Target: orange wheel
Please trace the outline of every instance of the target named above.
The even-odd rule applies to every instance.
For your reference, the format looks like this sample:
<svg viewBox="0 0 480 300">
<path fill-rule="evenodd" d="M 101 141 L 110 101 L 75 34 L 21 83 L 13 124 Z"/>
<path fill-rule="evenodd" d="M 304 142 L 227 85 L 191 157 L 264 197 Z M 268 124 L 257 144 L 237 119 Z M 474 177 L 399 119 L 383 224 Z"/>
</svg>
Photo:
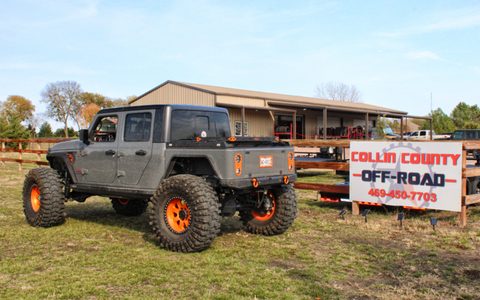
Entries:
<svg viewBox="0 0 480 300">
<path fill-rule="evenodd" d="M 35 212 L 38 212 L 40 208 L 41 203 L 40 200 L 40 192 L 38 186 L 34 185 L 31 190 L 31 194 L 30 196 L 32 208 Z"/>
<path fill-rule="evenodd" d="M 190 209 L 187 203 L 184 199 L 175 197 L 176 198 L 171 198 L 166 207 L 166 219 L 167 223 L 171 230 L 177 233 L 182 233 L 186 231 L 189 227 L 191 218 Z"/>
<path fill-rule="evenodd" d="M 128 204 L 129 200 L 129 199 L 118 198 L 118 202 L 123 205 L 124 205 Z"/>
<path fill-rule="evenodd" d="M 292 184 L 287 185 L 281 185 L 267 190 L 267 194 L 259 193 L 252 193 L 247 200 L 250 203 L 255 202 L 258 207 L 253 212 L 248 210 L 240 210 L 239 213 L 240 219 L 246 228 L 246 231 L 255 234 L 261 234 L 266 236 L 270 236 L 280 234 L 286 231 L 293 223 L 296 217 L 297 211 L 297 201 L 294 189 Z"/>
<path fill-rule="evenodd" d="M 272 192 L 270 191 L 268 191 L 268 195 L 273 201 L 273 205 L 272 209 L 264 213 L 261 213 L 257 211 L 256 210 L 251 213 L 254 218 L 260 221 L 266 221 L 268 220 L 274 215 L 276 204 L 275 205 L 276 202 Z"/>
</svg>

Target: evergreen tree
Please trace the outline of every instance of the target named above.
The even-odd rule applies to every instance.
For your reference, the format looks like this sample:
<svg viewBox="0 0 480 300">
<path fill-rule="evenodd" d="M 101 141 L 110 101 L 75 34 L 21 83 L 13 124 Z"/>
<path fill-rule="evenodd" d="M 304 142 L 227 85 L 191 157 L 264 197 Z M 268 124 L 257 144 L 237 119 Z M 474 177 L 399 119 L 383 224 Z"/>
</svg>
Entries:
<svg viewBox="0 0 480 300">
<path fill-rule="evenodd" d="M 0 121 L 0 139 L 29 139 L 29 133 L 23 125 L 21 125 L 21 119 L 18 117 L 14 117 L 9 120 L 9 124 L 4 121 Z M 7 148 L 18 149 L 18 143 L 9 142 L 5 144 Z M 28 143 L 22 143 L 22 148 L 28 147 Z"/>
<path fill-rule="evenodd" d="M 386 127 L 387 129 L 387 118 L 386 120 L 385 116 L 381 117 L 379 116 L 376 123 L 376 127 L 374 128 L 373 129 L 373 135 L 375 140 L 381 140 L 385 139 L 385 133 L 384 131 Z"/>
<path fill-rule="evenodd" d="M 477 124 L 480 120 L 480 109 L 476 104 L 471 106 L 463 102 L 460 102 L 454 109 L 451 114 L 451 117 L 457 128 L 461 129 L 465 128 L 465 124 L 473 122 Z"/>
<path fill-rule="evenodd" d="M 8 124 L 5 118 L 0 118 L 0 139 L 6 138 L 3 135 L 3 133 L 7 130 Z"/>
<path fill-rule="evenodd" d="M 465 124 L 464 129 L 480 129 L 480 124 L 473 122 L 469 122 Z"/>
<path fill-rule="evenodd" d="M 439 108 L 438 108 L 431 113 L 429 113 L 429 116 L 432 117 L 433 129 L 436 134 L 440 134 L 447 133 L 455 131 L 456 127 L 454 121 Z M 426 121 L 423 126 L 422 129 L 427 130 L 431 129 L 430 128 L 430 122 Z"/>
<path fill-rule="evenodd" d="M 41 126 L 38 135 L 38 137 L 44 137 L 42 138 L 49 137 L 53 137 L 54 135 L 53 131 L 52 130 L 51 126 L 46 120 Z"/>
<path fill-rule="evenodd" d="M 68 137 L 74 138 L 78 137 L 78 135 L 77 131 L 74 130 L 74 128 L 70 127 L 68 129 Z M 53 137 L 65 137 L 65 133 L 64 129 L 60 128 L 58 129 L 57 129 L 53 135 L 55 136 Z"/>
</svg>

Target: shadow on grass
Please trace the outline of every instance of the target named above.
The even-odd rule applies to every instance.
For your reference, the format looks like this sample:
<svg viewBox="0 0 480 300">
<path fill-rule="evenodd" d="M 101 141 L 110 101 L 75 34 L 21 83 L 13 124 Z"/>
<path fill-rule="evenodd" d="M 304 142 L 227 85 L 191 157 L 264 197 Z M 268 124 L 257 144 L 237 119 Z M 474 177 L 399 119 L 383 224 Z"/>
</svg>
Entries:
<svg viewBox="0 0 480 300">
<path fill-rule="evenodd" d="M 151 206 L 149 205 L 146 212 L 145 212 L 139 216 L 125 216 L 117 214 L 113 209 L 110 200 L 90 202 L 85 203 L 67 204 L 65 212 L 67 219 L 69 218 L 84 222 L 89 222 L 101 225 L 128 229 L 144 233 L 143 238 L 144 240 L 153 244 L 158 245 L 158 241 L 149 223 L 150 222 L 149 213 Z M 243 225 L 237 216 L 230 218 L 223 218 L 221 221 L 221 230 L 217 237 L 227 233 L 233 233 L 242 231 Z"/>
</svg>

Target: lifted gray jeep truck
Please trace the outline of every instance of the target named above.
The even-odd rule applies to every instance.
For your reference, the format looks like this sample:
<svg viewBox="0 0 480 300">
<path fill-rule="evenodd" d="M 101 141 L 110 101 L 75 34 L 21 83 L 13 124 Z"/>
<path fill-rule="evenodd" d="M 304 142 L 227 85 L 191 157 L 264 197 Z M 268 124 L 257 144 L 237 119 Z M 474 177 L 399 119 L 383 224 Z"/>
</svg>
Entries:
<svg viewBox="0 0 480 300">
<path fill-rule="evenodd" d="M 111 198 L 113 208 L 119 215 L 136 216 L 144 213 L 151 200 L 150 224 L 160 241 L 160 246 L 176 252 L 192 252 L 204 250 L 213 242 L 220 229 L 220 217 L 232 217 L 238 211 L 246 230 L 254 234 L 273 235 L 284 233 L 293 223 L 297 213 L 297 200 L 291 183 L 296 180 L 293 147 L 275 138 L 261 137 L 232 137 L 227 109 L 199 106 L 169 105 L 148 105 L 99 110 L 88 130 L 79 130 L 80 139 L 56 144 L 49 149 L 47 157 L 51 168 L 35 168 L 26 175 L 23 191 L 24 213 L 29 224 L 36 227 L 49 227 L 65 222 L 64 204 L 69 198 L 83 203 L 88 197 L 97 195 Z"/>
</svg>

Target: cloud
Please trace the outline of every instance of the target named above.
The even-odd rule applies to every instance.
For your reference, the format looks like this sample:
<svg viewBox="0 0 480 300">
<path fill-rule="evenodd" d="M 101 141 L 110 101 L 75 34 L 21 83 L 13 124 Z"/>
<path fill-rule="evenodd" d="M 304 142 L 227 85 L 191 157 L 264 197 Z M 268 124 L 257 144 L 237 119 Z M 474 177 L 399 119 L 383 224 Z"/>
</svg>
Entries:
<svg viewBox="0 0 480 300">
<path fill-rule="evenodd" d="M 419 34 L 428 33 L 436 31 L 442 31 L 460 29 L 475 27 L 480 25 L 480 11 L 479 7 L 474 9 L 462 9 L 451 12 L 445 13 L 441 13 L 432 17 L 436 20 L 426 25 L 418 25 L 406 28 L 405 29 L 392 32 L 383 32 L 377 34 L 381 36 L 392 37 L 414 34 Z"/>
<path fill-rule="evenodd" d="M 53 1 L 44 1 L 35 3 L 35 2 L 26 4 L 19 1 L 15 4 L 9 6 L 4 18 L 0 19 L 0 28 L 6 30 L 21 30 L 19 29 L 29 30 L 53 26 L 57 26 L 61 23 L 77 22 L 85 20 L 91 20 L 99 14 L 97 0 L 87 0 L 73 3 L 67 1 L 63 2 Z M 25 9 L 25 6 L 29 6 L 29 9 Z"/>
<path fill-rule="evenodd" d="M 431 24 L 422 28 L 424 31 L 443 30 L 458 29 L 472 27 L 480 25 L 480 11 L 476 11 L 472 12 L 457 12 L 455 16 L 449 19 L 444 20 L 437 23 Z"/>
<path fill-rule="evenodd" d="M 61 63 L 43 62 L 33 63 L 25 61 L 5 62 L 0 61 L 0 70 L 11 71 L 50 71 L 55 72 L 61 74 L 73 74 L 88 75 L 99 74 L 99 71 L 85 67 L 70 63 Z"/>
<path fill-rule="evenodd" d="M 436 54 L 429 51 L 419 51 L 415 52 L 409 52 L 405 54 L 405 56 L 411 59 L 429 59 L 440 60 L 440 57 Z"/>
</svg>

